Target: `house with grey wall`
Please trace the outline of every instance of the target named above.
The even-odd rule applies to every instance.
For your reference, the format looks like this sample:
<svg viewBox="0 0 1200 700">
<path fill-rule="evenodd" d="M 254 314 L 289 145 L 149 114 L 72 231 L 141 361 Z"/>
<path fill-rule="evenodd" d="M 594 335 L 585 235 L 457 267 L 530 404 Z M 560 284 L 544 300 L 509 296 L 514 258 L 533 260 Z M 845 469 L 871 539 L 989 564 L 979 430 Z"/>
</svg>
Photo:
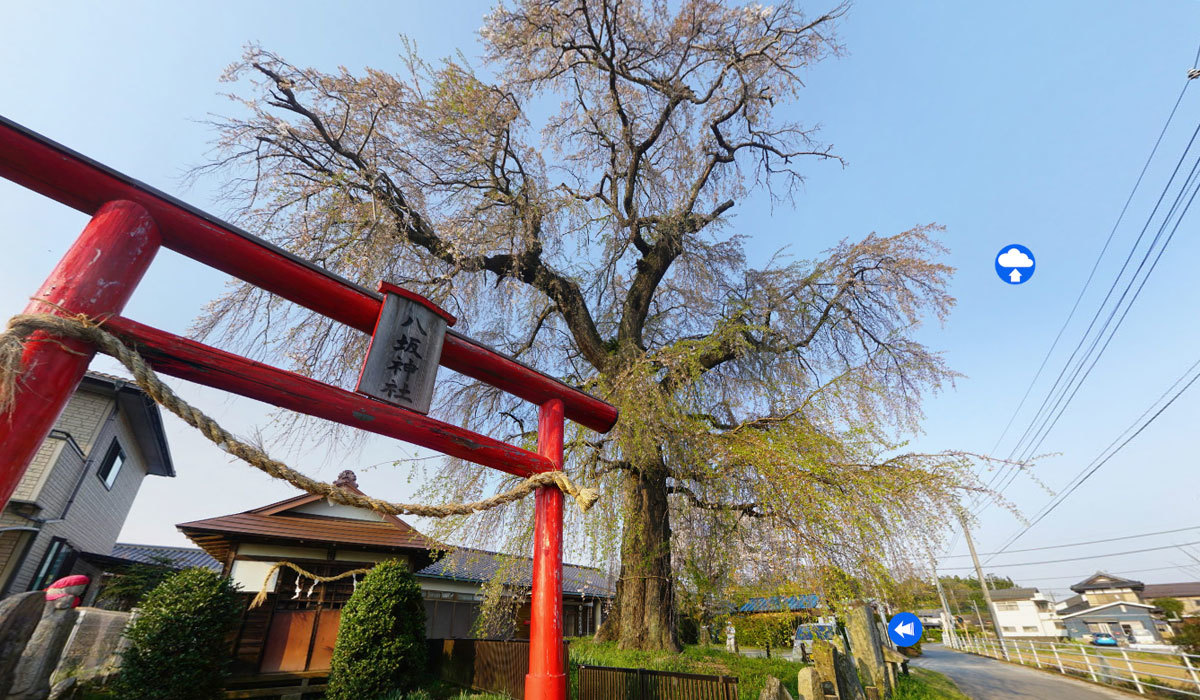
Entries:
<svg viewBox="0 0 1200 700">
<path fill-rule="evenodd" d="M 115 543 L 145 476 L 174 476 L 174 470 L 158 406 L 129 379 L 88 371 L 38 452 L 0 516 L 0 596 L 40 589 L 62 576 L 79 573 L 97 578 Z M 95 593 L 95 585 L 84 595 L 84 604 L 90 603 Z"/>
<path fill-rule="evenodd" d="M 1130 643 L 1149 644 L 1162 643 L 1162 638 L 1153 615 L 1155 609 L 1153 605 L 1123 601 L 1116 601 L 1100 605 L 1062 613 L 1060 617 L 1065 626 L 1069 637 L 1076 640 L 1090 639 L 1094 634 L 1109 634 L 1119 640 L 1124 640 Z"/>
</svg>

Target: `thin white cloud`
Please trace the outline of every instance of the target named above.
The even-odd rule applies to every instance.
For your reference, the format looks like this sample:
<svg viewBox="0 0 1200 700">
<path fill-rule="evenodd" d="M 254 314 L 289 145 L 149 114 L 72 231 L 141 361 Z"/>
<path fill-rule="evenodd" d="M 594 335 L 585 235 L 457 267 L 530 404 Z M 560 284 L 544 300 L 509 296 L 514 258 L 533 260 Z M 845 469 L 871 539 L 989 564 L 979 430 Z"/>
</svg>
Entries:
<svg viewBox="0 0 1200 700">
<path fill-rule="evenodd" d="M 1030 257 L 1016 248 L 1012 248 L 998 256 L 997 262 L 999 266 L 1009 268 L 1024 268 L 1033 266 L 1034 262 Z"/>
</svg>

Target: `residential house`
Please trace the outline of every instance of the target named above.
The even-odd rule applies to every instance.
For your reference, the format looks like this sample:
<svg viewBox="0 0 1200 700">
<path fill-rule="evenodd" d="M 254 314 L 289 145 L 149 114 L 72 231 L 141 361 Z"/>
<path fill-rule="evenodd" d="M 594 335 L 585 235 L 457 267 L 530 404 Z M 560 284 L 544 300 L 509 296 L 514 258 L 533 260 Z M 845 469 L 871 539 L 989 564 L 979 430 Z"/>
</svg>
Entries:
<svg viewBox="0 0 1200 700">
<path fill-rule="evenodd" d="M 506 593 L 517 609 L 513 626 L 500 635 L 512 638 L 528 638 L 530 611 L 528 597 L 532 569 L 530 559 L 461 548 L 441 557 L 445 548 L 396 517 L 329 502 L 320 496 L 305 494 L 243 512 L 180 524 L 177 528 L 220 564 L 222 572 L 242 588 L 246 603 L 264 587 L 268 594 L 264 605 L 244 611 L 234 642 L 235 670 L 238 674 L 313 673 L 328 670 L 342 609 L 357 584 L 357 576 L 321 583 L 287 568 L 272 571 L 276 564 L 285 560 L 317 576 L 330 577 L 387 560 L 400 560 L 414 571 L 424 593 L 427 635 L 432 638 L 466 638 L 472 635 L 484 598 L 483 585 L 503 570 L 508 572 Z M 567 635 L 592 635 L 602 619 L 614 588 L 606 575 L 593 568 L 563 565 L 564 631 Z M 360 494 L 354 473 L 345 470 L 334 483 Z"/>
<path fill-rule="evenodd" d="M 87 574 L 96 580 L 107 556 L 111 551 L 145 476 L 174 476 L 174 470 L 158 406 L 132 382 L 110 375 L 88 371 L 29 466 L 0 516 L 0 596 L 39 589 L 68 574 Z M 94 584 L 84 594 L 84 604 L 90 603 L 98 587 Z"/>
<path fill-rule="evenodd" d="M 1097 633 L 1105 633 L 1132 643 L 1145 644 L 1157 644 L 1162 642 L 1162 635 L 1153 614 L 1156 608 L 1147 604 L 1124 601 L 1116 601 L 1097 606 L 1088 606 L 1078 610 L 1062 612 L 1060 615 L 1070 638 L 1076 640 L 1085 639 Z"/>
<path fill-rule="evenodd" d="M 938 629 L 942 628 L 944 623 L 943 616 L 943 610 L 940 608 L 932 608 L 930 609 L 919 609 L 914 612 L 922 624 L 923 627 L 927 629 L 933 628 Z"/>
<path fill-rule="evenodd" d="M 1142 602 L 1142 595 L 1146 586 L 1142 582 L 1101 572 L 1070 587 L 1078 595 L 1066 601 L 1057 611 L 1066 628 L 1067 634 L 1071 639 L 1086 639 L 1097 633 L 1109 634 L 1132 643 L 1154 644 L 1163 642 L 1162 626 L 1156 618 L 1157 607 Z"/>
<path fill-rule="evenodd" d="M 1186 582 L 1184 583 L 1146 584 L 1141 592 L 1142 602 L 1153 604 L 1154 600 L 1164 598 L 1173 598 L 1179 600 L 1183 605 L 1182 617 L 1200 617 L 1200 582 Z"/>
<path fill-rule="evenodd" d="M 1005 637 L 1040 639 L 1052 639 L 1066 636 L 1066 628 L 1054 610 L 1053 603 L 1042 595 L 1037 588 L 1014 588 L 993 590 L 990 595 L 993 601 L 997 620 Z"/>
<path fill-rule="evenodd" d="M 1096 607 L 1119 601 L 1138 603 L 1142 602 L 1141 594 L 1145 586 L 1142 582 L 1112 575 L 1102 572 L 1097 572 L 1090 577 L 1079 583 L 1072 585 L 1070 589 L 1080 595 L 1089 607 Z"/>
</svg>

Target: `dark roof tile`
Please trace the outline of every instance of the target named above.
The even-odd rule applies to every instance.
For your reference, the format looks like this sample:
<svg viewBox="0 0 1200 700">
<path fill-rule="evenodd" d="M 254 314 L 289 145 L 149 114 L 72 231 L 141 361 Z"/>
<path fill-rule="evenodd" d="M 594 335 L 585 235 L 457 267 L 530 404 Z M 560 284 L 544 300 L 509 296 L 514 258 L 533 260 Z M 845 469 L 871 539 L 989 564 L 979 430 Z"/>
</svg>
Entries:
<svg viewBox="0 0 1200 700">
<path fill-rule="evenodd" d="M 201 549 L 195 548 L 146 545 L 127 543 L 115 543 L 110 556 L 146 564 L 161 564 L 166 563 L 176 569 L 196 567 L 204 568 L 215 571 L 221 571 L 223 565 Z"/>
<path fill-rule="evenodd" d="M 487 551 L 468 549 L 457 549 L 448 553 L 438 561 L 416 572 L 420 576 L 477 582 L 490 581 L 498 575 L 506 574 L 511 585 L 530 588 L 532 580 L 532 560 L 525 557 L 514 557 Z M 612 579 L 598 569 L 568 564 L 563 564 L 563 592 L 594 597 L 613 597 L 614 585 Z"/>
</svg>

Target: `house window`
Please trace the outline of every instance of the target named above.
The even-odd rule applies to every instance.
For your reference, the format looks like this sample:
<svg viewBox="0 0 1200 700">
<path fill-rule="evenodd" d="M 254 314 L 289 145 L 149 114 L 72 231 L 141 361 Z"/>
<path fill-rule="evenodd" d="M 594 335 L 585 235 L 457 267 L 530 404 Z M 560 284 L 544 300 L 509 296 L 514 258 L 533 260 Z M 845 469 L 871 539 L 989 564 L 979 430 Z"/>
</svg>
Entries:
<svg viewBox="0 0 1200 700">
<path fill-rule="evenodd" d="M 1002 630 L 1005 632 L 1016 632 L 1016 628 L 1012 626 L 1002 626 Z"/>
<path fill-rule="evenodd" d="M 1023 631 L 1026 632 L 1039 632 L 1038 627 L 1034 626 L 1023 626 Z"/>
<path fill-rule="evenodd" d="M 1016 611 L 1020 609 L 1018 603 L 1012 602 L 1002 602 L 1000 603 L 995 603 L 996 609 L 999 611 Z"/>
<path fill-rule="evenodd" d="M 107 489 L 111 489 L 117 478 L 125 460 L 125 455 L 116 439 L 114 439 L 105 455 L 98 471 L 98 476 Z"/>
<path fill-rule="evenodd" d="M 76 552 L 63 538 L 54 538 L 49 545 L 28 590 L 32 591 L 44 589 L 56 580 L 66 574 L 74 563 Z"/>
</svg>

